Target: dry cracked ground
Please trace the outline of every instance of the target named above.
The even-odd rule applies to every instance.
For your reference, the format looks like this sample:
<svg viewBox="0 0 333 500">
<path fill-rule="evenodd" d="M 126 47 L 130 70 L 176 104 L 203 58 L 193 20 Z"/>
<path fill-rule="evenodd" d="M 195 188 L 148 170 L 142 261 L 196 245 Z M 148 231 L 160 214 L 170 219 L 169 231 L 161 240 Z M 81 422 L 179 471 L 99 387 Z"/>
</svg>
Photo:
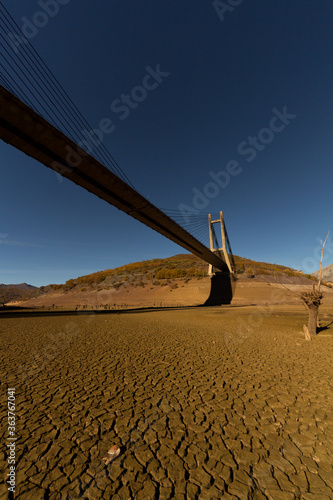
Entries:
<svg viewBox="0 0 333 500">
<path fill-rule="evenodd" d="M 222 499 L 328 500 L 333 498 L 333 411 L 332 385 L 333 326 L 323 330 L 313 342 L 303 340 L 302 326 L 306 313 L 301 309 L 277 306 L 273 308 L 260 307 L 191 308 L 118 314 L 19 316 L 1 318 L 1 327 L 2 443 L 6 443 L 6 394 L 8 385 L 16 390 L 16 498 L 27 500 L 56 499 Z M 121 455 L 106 467 L 100 459 L 112 445 L 120 445 Z M 4 445 L 1 452 L 2 478 L 8 473 L 7 452 Z M 7 498 L 7 489 L 4 480 L 0 487 L 0 498 Z M 324 323 L 332 320 L 328 315 Z"/>
</svg>

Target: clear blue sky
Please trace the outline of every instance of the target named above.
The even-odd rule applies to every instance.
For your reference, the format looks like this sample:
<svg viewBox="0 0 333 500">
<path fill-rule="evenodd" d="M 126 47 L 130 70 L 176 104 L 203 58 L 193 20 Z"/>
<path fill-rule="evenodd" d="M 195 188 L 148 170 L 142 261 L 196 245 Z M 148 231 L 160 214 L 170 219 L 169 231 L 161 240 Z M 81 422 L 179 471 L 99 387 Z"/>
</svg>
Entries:
<svg viewBox="0 0 333 500">
<path fill-rule="evenodd" d="M 324 239 L 329 229 L 333 232 L 332 201 L 333 114 L 332 24 L 333 4 L 327 1 L 282 0 L 271 2 L 266 0 L 244 1 L 222 14 L 211 1 L 190 0 L 102 1 L 54 0 L 57 13 L 49 16 L 45 25 L 34 30 L 31 42 L 92 126 L 97 128 L 102 118 L 110 118 L 115 126 L 112 133 L 104 135 L 104 143 L 140 193 L 159 207 L 177 209 L 185 205 L 193 207 L 195 193 L 209 193 L 210 198 L 201 199 L 204 213 L 224 211 L 233 253 L 256 260 L 282 264 L 312 272 L 317 261 L 318 238 Z M 178 246 L 67 180 L 60 182 L 54 172 L 0 141 L 1 175 L 0 224 L 0 283 L 29 283 L 37 286 L 63 282 L 74 277 L 140 260 L 170 256 L 184 251 Z M 38 23 L 43 2 L 28 0 L 2 1 L 21 27 Z M 142 93 L 134 87 L 142 85 L 148 66 L 155 70 L 158 64 L 166 77 L 140 101 Z M 222 175 L 232 160 L 238 163 L 228 185 L 214 185 L 211 172 Z M 139 100 L 120 110 L 122 95 L 133 93 Z M 332 235 L 324 265 L 333 263 Z"/>
</svg>

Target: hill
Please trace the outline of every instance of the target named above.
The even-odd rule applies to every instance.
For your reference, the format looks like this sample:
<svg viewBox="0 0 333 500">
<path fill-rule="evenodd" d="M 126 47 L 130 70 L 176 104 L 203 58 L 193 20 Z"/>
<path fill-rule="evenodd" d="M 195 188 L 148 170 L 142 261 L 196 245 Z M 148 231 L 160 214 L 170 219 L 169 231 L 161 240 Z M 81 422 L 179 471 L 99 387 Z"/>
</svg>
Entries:
<svg viewBox="0 0 333 500">
<path fill-rule="evenodd" d="M 191 254 L 179 254 L 168 258 L 150 260 L 132 263 L 117 268 L 101 271 L 69 280 L 62 284 L 51 284 L 40 288 L 34 296 L 40 296 L 55 291 L 63 293 L 74 291 L 108 290 L 113 289 L 117 290 L 124 286 L 131 287 L 143 287 L 149 284 L 156 286 L 163 286 L 180 280 L 186 283 L 191 279 L 201 279 L 207 277 L 208 265 L 197 257 Z M 234 255 L 237 277 L 244 279 L 259 279 L 263 282 L 266 275 L 275 281 L 282 280 L 289 283 L 291 277 L 295 279 L 300 283 L 305 283 L 310 279 L 316 278 L 285 266 L 255 261 Z"/>
<path fill-rule="evenodd" d="M 330 264 L 322 269 L 322 278 L 323 280 L 328 282 L 333 283 L 333 264 Z M 313 276 L 317 278 L 319 277 L 319 271 L 315 271 L 317 272 L 313 273 Z"/>
<path fill-rule="evenodd" d="M 196 256 L 189 254 L 179 254 L 172 257 L 161 259 L 156 259 L 132 263 L 113 269 L 106 270 L 68 280 L 65 284 L 51 284 L 39 289 L 38 295 L 48 293 L 52 291 L 61 291 L 65 293 L 71 290 L 79 290 L 83 291 L 95 289 L 118 289 L 123 286 L 141 287 L 151 283 L 160 286 L 175 280 L 201 279 L 207 276 L 208 265 Z M 236 268 L 237 277 L 256 278 L 266 275 L 285 278 L 289 277 L 313 279 L 310 275 L 305 275 L 301 272 L 281 265 L 258 262 L 238 256 L 234 256 Z"/>
<path fill-rule="evenodd" d="M 179 254 L 172 257 L 136 262 L 113 269 L 110 269 L 68 280 L 65 284 L 52 284 L 40 288 L 23 305 L 27 307 L 72 307 L 79 309 L 90 307 L 98 309 L 115 309 L 119 308 L 188 305 L 202 304 L 206 301 L 210 293 L 211 281 L 207 275 L 208 265 L 192 254 Z M 267 285 L 273 285 L 278 288 L 283 284 L 297 288 L 311 285 L 316 278 L 282 265 L 259 262 L 234 255 L 238 294 L 257 287 L 262 296 L 262 300 L 267 300 L 267 290 L 272 290 Z M 233 302 L 237 302 L 237 296 Z"/>
<path fill-rule="evenodd" d="M 0 304 L 6 303 L 6 302 L 22 300 L 30 298 L 38 289 L 37 287 L 24 283 L 19 284 L 0 284 Z"/>
</svg>

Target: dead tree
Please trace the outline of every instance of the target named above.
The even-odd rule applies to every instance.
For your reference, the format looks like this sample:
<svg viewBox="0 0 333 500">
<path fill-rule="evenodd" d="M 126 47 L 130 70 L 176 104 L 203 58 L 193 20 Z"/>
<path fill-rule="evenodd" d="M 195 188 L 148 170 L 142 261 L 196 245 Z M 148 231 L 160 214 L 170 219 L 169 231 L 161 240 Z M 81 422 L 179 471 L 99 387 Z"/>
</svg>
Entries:
<svg viewBox="0 0 333 500">
<path fill-rule="evenodd" d="M 321 255 L 318 284 L 313 284 L 313 290 L 310 292 L 303 292 L 299 295 L 301 299 L 307 308 L 309 313 L 308 320 L 308 325 L 303 325 L 303 328 L 306 340 L 311 340 L 317 335 L 318 319 L 318 315 L 319 307 L 323 298 L 323 294 L 320 289 L 322 278 L 322 265 L 324 249 L 329 233 L 329 231 L 323 244 L 321 240 Z"/>
</svg>

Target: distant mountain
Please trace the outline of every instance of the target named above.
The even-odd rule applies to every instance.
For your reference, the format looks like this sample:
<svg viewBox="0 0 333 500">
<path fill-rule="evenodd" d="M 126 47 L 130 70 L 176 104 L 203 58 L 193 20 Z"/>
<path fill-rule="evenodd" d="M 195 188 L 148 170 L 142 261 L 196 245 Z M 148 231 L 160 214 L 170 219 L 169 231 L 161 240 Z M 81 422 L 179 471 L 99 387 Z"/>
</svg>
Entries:
<svg viewBox="0 0 333 500">
<path fill-rule="evenodd" d="M 37 287 L 24 283 L 19 284 L 0 284 L 0 304 L 9 302 L 17 300 L 22 300 L 30 298 L 38 289 Z"/>
<path fill-rule="evenodd" d="M 2 288 L 2 287 L 14 289 L 28 291 L 33 291 L 38 289 L 39 288 L 26 283 L 22 283 L 20 284 L 0 284 L 0 288 Z"/>
<path fill-rule="evenodd" d="M 333 264 L 330 264 L 322 269 L 322 279 L 325 281 L 329 282 L 333 282 Z M 312 274 L 318 279 L 320 271 L 317 271 Z"/>
</svg>

